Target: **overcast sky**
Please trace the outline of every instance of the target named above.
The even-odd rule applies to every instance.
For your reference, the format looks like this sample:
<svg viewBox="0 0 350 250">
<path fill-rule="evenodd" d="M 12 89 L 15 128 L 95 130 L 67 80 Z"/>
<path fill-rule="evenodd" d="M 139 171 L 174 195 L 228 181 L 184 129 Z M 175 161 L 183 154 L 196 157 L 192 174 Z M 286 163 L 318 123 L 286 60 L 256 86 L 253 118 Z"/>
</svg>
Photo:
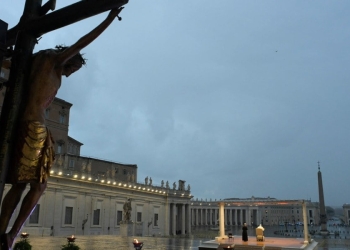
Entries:
<svg viewBox="0 0 350 250">
<path fill-rule="evenodd" d="M 211 199 L 261 197 L 273 197 L 279 199 L 310 199 L 318 202 L 318 160 L 321 166 L 326 205 L 339 206 L 349 202 L 350 179 L 350 14 L 350 1 L 333 0 L 295 1 L 267 0 L 261 1 L 239 0 L 195 0 L 185 1 L 163 0 L 130 0 L 121 14 L 123 21 L 115 20 L 107 30 L 82 52 L 88 60 L 86 66 L 68 78 L 63 77 L 63 83 L 57 97 L 73 104 L 70 119 L 69 135 L 84 144 L 81 155 L 138 165 L 138 182 L 143 182 L 146 176 L 151 177 L 155 186 L 166 180 L 172 183 L 181 179 L 190 185 L 195 198 Z M 34 51 L 51 48 L 58 44 L 71 45 L 106 18 L 107 12 L 42 36 Z M 24 1 L 12 1 L 2 5 L 0 18 L 9 23 L 9 29 L 16 24 L 23 11 Z M 76 1 L 57 0 L 57 10 Z"/>
</svg>

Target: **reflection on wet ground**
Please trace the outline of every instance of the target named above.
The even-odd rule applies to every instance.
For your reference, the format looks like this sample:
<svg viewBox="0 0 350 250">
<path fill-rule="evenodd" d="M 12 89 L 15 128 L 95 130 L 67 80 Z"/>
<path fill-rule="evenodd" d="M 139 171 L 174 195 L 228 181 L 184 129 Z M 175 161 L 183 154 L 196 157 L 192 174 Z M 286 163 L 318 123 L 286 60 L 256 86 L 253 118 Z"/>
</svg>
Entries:
<svg viewBox="0 0 350 250">
<path fill-rule="evenodd" d="M 133 241 L 134 237 L 129 237 L 113 236 L 109 235 L 105 236 L 103 235 L 85 236 L 81 236 L 77 235 L 76 238 L 77 238 L 75 243 L 83 250 L 128 250 L 134 249 L 133 245 Z M 198 249 L 198 247 L 204 239 L 175 238 L 155 237 L 137 237 L 139 241 L 144 243 L 142 250 L 191 250 Z M 61 246 L 67 243 L 66 237 L 44 237 L 34 236 L 29 238 L 29 240 L 33 250 L 57 250 L 61 249 Z"/>
<path fill-rule="evenodd" d="M 197 250 L 199 245 L 204 241 L 213 240 L 218 233 L 218 231 L 210 230 L 210 228 L 201 228 L 197 227 L 192 229 L 193 234 L 190 238 L 180 237 L 137 237 L 138 240 L 144 242 L 143 250 Z M 83 250 L 106 250 L 111 249 L 116 250 L 125 250 L 134 249 L 132 241 L 136 237 L 126 237 L 107 235 L 99 235 L 83 236 L 77 235 L 76 244 Z M 350 227 L 329 227 L 328 230 L 332 233 L 327 238 L 323 238 L 317 235 L 318 228 L 309 228 L 315 231 L 315 235 L 311 237 L 319 243 L 319 250 L 331 250 L 350 249 Z M 30 236 L 29 240 L 34 250 L 49 250 L 61 249 L 61 246 L 67 243 L 66 237 L 60 236 L 50 237 Z M 286 227 L 273 226 L 269 227 L 265 227 L 265 237 L 294 237 L 298 238 L 303 237 L 303 228 L 300 226 L 296 228 L 292 227 Z M 232 226 L 234 227 L 227 228 L 227 232 L 232 232 L 233 235 L 241 235 L 241 228 L 237 226 Z M 248 232 L 251 237 L 255 237 L 255 228 L 251 227 Z M 333 233 L 337 231 L 339 235 Z"/>
</svg>

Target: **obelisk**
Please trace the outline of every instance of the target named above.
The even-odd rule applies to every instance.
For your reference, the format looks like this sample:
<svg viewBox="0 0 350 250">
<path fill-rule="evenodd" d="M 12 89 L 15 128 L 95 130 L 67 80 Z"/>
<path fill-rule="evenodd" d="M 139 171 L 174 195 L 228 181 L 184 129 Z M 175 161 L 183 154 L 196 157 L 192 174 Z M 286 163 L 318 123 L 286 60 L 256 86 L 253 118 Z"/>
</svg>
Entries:
<svg viewBox="0 0 350 250">
<path fill-rule="evenodd" d="M 321 235 L 328 235 L 329 233 L 329 231 L 327 229 L 327 216 L 325 206 L 323 188 L 322 179 L 322 175 L 320 169 L 320 162 L 318 162 L 318 182 L 319 196 L 320 214 L 320 223 L 321 227 L 320 232 Z"/>
</svg>

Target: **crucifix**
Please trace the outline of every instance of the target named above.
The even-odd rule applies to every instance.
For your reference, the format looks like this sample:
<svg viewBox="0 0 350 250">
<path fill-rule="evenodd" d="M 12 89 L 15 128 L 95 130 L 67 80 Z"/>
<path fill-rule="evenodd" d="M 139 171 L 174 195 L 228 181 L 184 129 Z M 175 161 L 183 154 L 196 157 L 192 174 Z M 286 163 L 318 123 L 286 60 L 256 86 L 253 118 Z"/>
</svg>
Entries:
<svg viewBox="0 0 350 250">
<path fill-rule="evenodd" d="M 6 32 L 5 48 L 14 48 L 3 53 L 11 58 L 11 67 L 9 80 L 6 85 L 6 93 L 0 119 L 0 198 L 2 197 L 5 183 L 13 184 L 5 197 L 1 208 L 0 221 L 0 250 L 6 250 L 11 249 L 14 240 L 25 221 L 33 210 L 45 189 L 49 172 L 55 156 L 52 137 L 45 124 L 45 110 L 51 103 L 61 85 L 61 75 L 69 76 L 80 68 L 86 62 L 79 51 L 95 40 L 117 17 L 120 21 L 119 13 L 128 0 L 98 0 L 80 1 L 55 11 L 56 0 L 49 0 L 42 6 L 42 0 L 26 0 L 23 14 L 18 24 Z M 39 38 L 44 34 L 109 10 L 108 17 L 95 28 L 72 45 L 67 47 L 58 46 L 54 49 L 43 50 L 33 54 L 33 50 Z M 9 221 L 21 198 L 23 192 L 29 182 L 30 190 L 24 198 L 18 215 L 10 231 L 6 233 Z"/>
</svg>

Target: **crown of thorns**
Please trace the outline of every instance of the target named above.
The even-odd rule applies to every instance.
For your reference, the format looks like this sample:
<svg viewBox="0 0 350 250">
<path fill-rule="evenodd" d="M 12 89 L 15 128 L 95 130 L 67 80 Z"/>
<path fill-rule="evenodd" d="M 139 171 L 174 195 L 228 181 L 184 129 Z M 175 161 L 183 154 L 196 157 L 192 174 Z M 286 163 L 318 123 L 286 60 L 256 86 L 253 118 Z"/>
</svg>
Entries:
<svg viewBox="0 0 350 250">
<path fill-rule="evenodd" d="M 87 60 L 87 59 L 83 57 L 84 54 L 79 53 L 74 56 L 76 57 L 81 61 L 82 65 L 85 65 Z M 57 45 L 55 46 L 56 50 L 60 52 L 65 50 L 65 49 L 69 47 L 67 46 L 61 45 Z"/>
</svg>

